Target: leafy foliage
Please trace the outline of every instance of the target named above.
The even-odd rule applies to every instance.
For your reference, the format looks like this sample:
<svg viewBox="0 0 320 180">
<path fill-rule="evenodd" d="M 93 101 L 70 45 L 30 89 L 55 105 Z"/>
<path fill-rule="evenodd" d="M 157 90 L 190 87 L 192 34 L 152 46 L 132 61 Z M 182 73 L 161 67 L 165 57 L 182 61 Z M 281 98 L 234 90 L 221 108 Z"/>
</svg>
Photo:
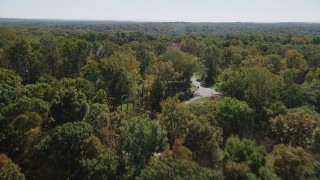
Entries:
<svg viewBox="0 0 320 180">
<path fill-rule="evenodd" d="M 267 152 L 263 146 L 255 146 L 255 142 L 254 141 L 245 139 L 241 140 L 236 137 L 231 137 L 227 140 L 225 150 L 225 161 L 230 160 L 238 163 L 242 163 L 242 162 L 249 166 L 252 171 L 256 173 L 258 172 L 259 168 L 265 165 Z"/>
<path fill-rule="evenodd" d="M 216 116 L 219 126 L 223 129 L 224 137 L 229 137 L 231 134 L 243 136 L 245 132 L 246 133 L 250 133 L 252 131 L 253 125 L 252 115 L 252 111 L 246 103 L 229 97 L 224 98 L 218 102 L 217 107 L 217 112 Z"/>
<path fill-rule="evenodd" d="M 93 134 L 93 129 L 91 125 L 87 123 L 83 122 L 70 122 L 61 126 L 57 126 L 41 143 L 39 147 L 40 157 L 43 157 L 50 162 L 49 163 L 52 167 L 58 171 L 59 168 L 63 168 L 62 169 L 61 177 L 66 177 L 70 176 L 74 174 L 77 166 L 81 158 L 81 154 L 82 150 L 81 148 L 85 139 L 89 137 Z M 39 167 L 41 171 L 47 172 L 46 167 Z M 44 175 L 47 176 L 51 174 L 51 173 Z"/>
<path fill-rule="evenodd" d="M 262 124 L 267 120 L 269 115 L 268 111 L 270 104 L 275 103 L 279 98 L 279 91 L 282 86 L 283 82 L 281 78 L 274 74 L 262 68 L 258 67 L 252 67 L 248 68 L 241 68 L 235 71 L 228 71 L 220 77 L 221 79 L 221 83 L 219 88 L 223 94 L 237 99 L 242 100 L 248 103 L 249 107 L 253 109 L 256 115 L 255 120 L 256 125 L 261 128 Z"/>
<path fill-rule="evenodd" d="M 224 171 L 223 169 L 226 178 L 229 179 L 247 179 L 251 176 L 254 176 L 251 171 L 249 167 L 244 163 L 236 163 L 232 161 L 228 161 L 225 166 Z"/>
<path fill-rule="evenodd" d="M 115 179 L 118 175 L 118 171 L 117 171 L 119 164 L 117 157 L 111 153 L 105 153 L 103 154 L 102 154 L 98 157 L 93 159 L 89 159 L 82 162 L 79 174 L 77 174 L 78 178 L 85 179 Z"/>
<path fill-rule="evenodd" d="M 193 154 L 193 159 L 199 164 L 203 166 L 214 167 L 218 166 L 217 165 L 221 160 L 221 151 L 219 146 L 222 141 L 222 133 L 220 129 L 216 127 L 210 125 L 209 123 L 205 122 L 192 121 L 188 126 L 188 130 L 189 130 L 186 137 L 186 146 L 192 150 Z"/>
<path fill-rule="evenodd" d="M 266 24 L 238 23 L 234 24 L 188 23 L 180 22 L 172 23 L 54 22 L 1 22 L 7 20 L 0 19 L 0 151 L 5 154 L 0 155 L 0 179 L 30 179 L 235 179 L 319 179 L 320 109 L 320 88 L 319 37 L 313 34 L 320 34 L 319 24 Z M 218 90 L 220 94 L 189 104 L 184 102 L 194 96 L 190 80 L 192 76 L 201 81 L 201 85 Z"/>
<path fill-rule="evenodd" d="M 221 173 L 216 171 L 216 172 L 210 169 L 204 168 L 201 167 L 191 162 L 183 160 L 177 160 L 167 159 L 165 160 L 155 160 L 148 165 L 141 173 L 139 177 L 136 179 L 221 179 L 222 177 Z"/>
<path fill-rule="evenodd" d="M 284 179 L 293 178 L 293 179 L 308 178 L 310 175 L 310 178 L 315 178 L 313 174 L 309 174 L 310 170 L 313 171 L 313 163 L 311 155 L 306 152 L 305 150 L 300 147 L 295 148 L 291 147 L 288 147 L 282 144 L 275 146 L 271 154 L 269 155 L 268 160 L 269 166 L 275 170 L 276 174 L 280 177 Z"/>
<path fill-rule="evenodd" d="M 12 162 L 12 160 L 4 154 L 0 154 L 0 178 L 3 179 L 9 179 L 24 180 L 25 178 L 24 174 L 22 173 L 21 172 L 21 168 L 20 170 L 19 166 Z"/>
<path fill-rule="evenodd" d="M 109 58 L 102 60 L 101 69 L 101 73 L 103 78 L 102 80 L 107 89 L 110 94 L 111 98 L 111 102 L 113 109 L 119 105 L 135 91 L 136 86 L 140 79 L 139 68 L 139 64 L 131 52 L 124 52 L 123 53 L 117 52 Z"/>
<path fill-rule="evenodd" d="M 275 142 L 276 143 L 280 143 L 287 144 L 291 146 L 300 146 L 304 147 L 311 143 L 313 132 L 316 126 L 316 122 L 313 117 L 305 113 L 301 112 L 296 112 L 292 111 L 290 112 L 289 112 L 285 115 L 280 115 L 272 119 L 271 120 L 271 130 L 272 138 Z"/>
<path fill-rule="evenodd" d="M 49 111 L 49 107 L 50 109 L 49 103 L 46 102 L 41 99 L 35 98 L 21 98 L 5 107 L 4 111 L 4 115 L 8 116 L 6 117 L 12 119 L 19 115 L 31 112 L 36 112 L 45 118 L 48 117 Z"/>
<path fill-rule="evenodd" d="M 188 123 L 194 120 L 196 117 L 188 111 L 187 107 L 183 104 L 179 103 L 179 101 L 176 97 L 174 98 L 169 98 L 161 104 L 162 106 L 162 113 L 158 115 L 157 119 L 162 127 L 168 132 L 169 142 L 172 143 L 176 139 L 180 138 L 184 139 L 186 135 L 188 132 Z"/>
<path fill-rule="evenodd" d="M 124 122 L 124 125 L 120 129 L 120 145 L 123 151 L 123 156 L 128 157 L 133 164 L 135 168 L 135 175 L 139 174 L 140 172 L 153 154 L 158 153 L 164 150 L 167 146 L 167 142 L 166 131 L 162 130 L 162 129 L 157 123 L 153 121 L 149 121 L 149 120 L 142 117 L 136 117 L 138 118 Z"/>
<path fill-rule="evenodd" d="M 9 86 L 17 88 L 17 87 L 21 85 L 21 81 L 22 81 L 19 75 L 16 74 L 15 71 L 10 70 L 2 68 L 0 68 L 0 82 L 1 82 L 0 84 L 7 84 Z"/>
<path fill-rule="evenodd" d="M 54 124 L 58 124 L 56 125 L 63 124 L 69 122 L 79 121 L 83 120 L 83 119 L 87 113 L 88 109 L 88 104 L 87 106 L 86 100 L 82 95 L 82 94 L 77 92 L 76 89 L 71 88 L 60 92 L 59 96 L 56 97 L 51 103 L 51 114 L 55 121 Z"/>
</svg>

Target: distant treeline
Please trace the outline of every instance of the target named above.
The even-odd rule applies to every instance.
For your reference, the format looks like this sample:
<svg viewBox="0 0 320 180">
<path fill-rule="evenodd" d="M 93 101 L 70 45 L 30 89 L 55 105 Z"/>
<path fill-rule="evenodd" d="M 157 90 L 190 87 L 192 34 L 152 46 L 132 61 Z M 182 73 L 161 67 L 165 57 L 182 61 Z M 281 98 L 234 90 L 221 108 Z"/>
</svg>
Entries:
<svg viewBox="0 0 320 180">
<path fill-rule="evenodd" d="M 123 31 L 143 31 L 148 33 L 161 34 L 211 34 L 218 35 L 240 33 L 264 33 L 281 34 L 304 35 L 320 35 L 320 23 L 242 23 L 238 22 L 230 23 L 213 23 L 203 22 L 199 23 L 181 22 L 141 22 L 119 21 L 106 21 L 72 20 L 58 20 L 24 19 L 20 19 L 0 18 L 0 26 L 20 26 L 41 28 L 45 29 L 70 30 L 78 30 L 95 31 L 99 32 L 119 30 Z"/>
</svg>

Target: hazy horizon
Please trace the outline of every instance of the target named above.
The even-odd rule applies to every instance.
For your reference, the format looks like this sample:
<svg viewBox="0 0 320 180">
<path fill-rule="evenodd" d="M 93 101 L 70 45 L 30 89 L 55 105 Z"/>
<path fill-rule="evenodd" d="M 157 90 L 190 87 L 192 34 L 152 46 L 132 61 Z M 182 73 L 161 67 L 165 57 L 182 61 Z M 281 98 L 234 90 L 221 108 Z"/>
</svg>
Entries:
<svg viewBox="0 0 320 180">
<path fill-rule="evenodd" d="M 316 22 L 310 21 L 311 22 L 305 21 L 272 21 L 268 22 L 266 21 L 262 22 L 256 21 L 162 21 L 144 20 L 140 20 L 120 19 L 115 20 L 111 19 L 63 19 L 43 18 L 16 18 L 0 17 L 0 19 L 4 19 L 21 20 L 27 20 L 34 21 L 32 20 L 49 21 L 66 21 L 66 22 L 70 21 L 91 22 L 129 22 L 136 23 L 134 22 L 141 23 L 255 23 L 260 24 L 258 23 L 264 24 L 283 23 L 302 23 L 309 24 L 307 23 L 315 24 L 319 24 L 320 22 Z"/>
<path fill-rule="evenodd" d="M 134 1 L 124 0 L 93 0 L 89 2 L 82 0 L 71 0 L 67 1 L 59 0 L 54 1 L 34 0 L 25 1 L 21 0 L 0 0 L 0 18 L 32 19 L 47 20 L 69 20 L 92 21 L 122 21 L 145 22 L 242 22 L 265 23 L 290 22 L 320 23 L 319 0 L 306 0 L 302 1 L 296 0 L 271 0 L 267 1 L 259 0 L 246 0 L 242 1 L 232 0 L 219 1 L 215 0 L 164 0 L 160 1 L 146 0 L 138 0 Z"/>
</svg>

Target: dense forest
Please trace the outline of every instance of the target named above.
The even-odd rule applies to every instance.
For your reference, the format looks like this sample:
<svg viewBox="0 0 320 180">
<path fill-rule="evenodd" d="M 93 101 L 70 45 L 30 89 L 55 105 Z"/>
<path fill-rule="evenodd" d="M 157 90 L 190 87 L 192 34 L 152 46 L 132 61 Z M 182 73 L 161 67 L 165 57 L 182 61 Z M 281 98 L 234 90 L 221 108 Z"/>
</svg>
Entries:
<svg viewBox="0 0 320 180">
<path fill-rule="evenodd" d="M 31 19 L 0 18 L 0 26 L 19 27 L 26 27 L 40 29 L 70 30 L 104 32 L 109 31 L 143 31 L 147 33 L 158 34 L 169 34 L 173 35 L 177 34 L 181 35 L 200 34 L 205 34 L 222 35 L 238 33 L 253 33 L 276 34 L 307 35 L 320 35 L 320 23 L 287 23 L 289 22 L 281 23 L 254 23 L 244 22 L 224 23 L 225 22 L 218 23 L 200 22 L 196 23 L 184 22 L 143 22 L 121 21 L 108 21 L 68 20 L 53 20 Z"/>
<path fill-rule="evenodd" d="M 0 29 L 0 179 L 228 179 L 232 180 L 249 179 L 273 180 L 282 179 L 320 179 L 320 24 L 249 24 L 137 23 L 92 23 L 12 22 L 2 19 Z M 197 77 L 205 86 L 214 88 L 221 93 L 211 98 L 203 98 L 187 105 L 185 101 L 191 98 L 196 88 L 192 86 L 191 77 Z"/>
</svg>

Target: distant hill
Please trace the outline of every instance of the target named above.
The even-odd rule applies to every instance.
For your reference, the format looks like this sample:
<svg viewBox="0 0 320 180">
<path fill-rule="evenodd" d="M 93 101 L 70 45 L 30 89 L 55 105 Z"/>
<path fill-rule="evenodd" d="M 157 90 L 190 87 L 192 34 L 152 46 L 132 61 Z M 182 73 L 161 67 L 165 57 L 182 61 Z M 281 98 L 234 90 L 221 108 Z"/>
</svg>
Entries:
<svg viewBox="0 0 320 180">
<path fill-rule="evenodd" d="M 216 35 L 240 33 L 261 33 L 280 34 L 303 35 L 320 35 L 320 23 L 294 23 L 290 22 L 278 23 L 243 23 L 239 22 L 231 23 L 211 23 L 203 22 L 199 23 L 181 22 L 142 22 L 120 21 L 103 21 L 91 20 L 93 21 L 85 20 L 54 20 L 32 19 L 20 19 L 0 18 L 0 26 L 13 26 L 34 27 L 48 29 L 71 30 L 77 30 L 94 31 L 98 32 L 119 30 L 126 31 L 143 31 L 148 33 L 161 34 L 212 34 Z"/>
</svg>

